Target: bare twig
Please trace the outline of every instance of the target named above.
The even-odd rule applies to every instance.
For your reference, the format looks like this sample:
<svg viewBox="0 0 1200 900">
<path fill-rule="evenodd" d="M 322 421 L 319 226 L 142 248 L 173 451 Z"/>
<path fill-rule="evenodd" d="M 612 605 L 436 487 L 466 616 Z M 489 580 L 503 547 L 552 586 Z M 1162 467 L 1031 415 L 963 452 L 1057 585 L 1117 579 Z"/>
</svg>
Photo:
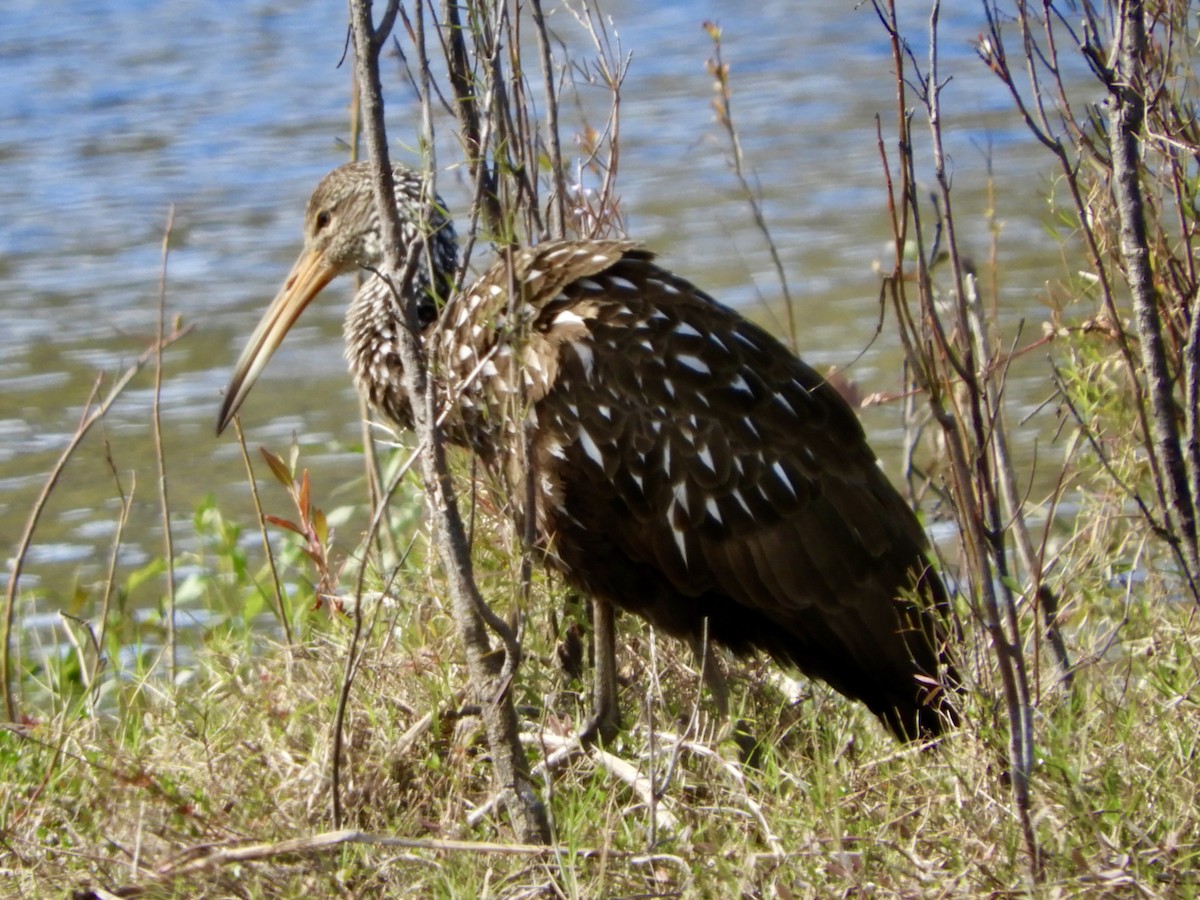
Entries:
<svg viewBox="0 0 1200 900">
<path fill-rule="evenodd" d="M 545 811 L 534 791 L 518 737 L 517 722 L 507 682 L 501 677 L 504 664 L 515 666 L 511 635 L 505 636 L 507 650 L 502 659 L 492 652 L 485 624 L 485 604 L 475 584 L 464 526 L 455 500 L 440 433 L 436 424 L 434 384 L 427 376 L 423 355 L 410 328 L 397 330 L 406 391 L 412 402 L 414 429 L 423 447 L 422 472 L 434 525 L 436 549 L 448 579 L 455 622 L 466 656 L 471 695 L 480 704 L 492 757 L 493 773 L 521 842 L 546 842 L 550 836 Z M 351 19 L 364 115 L 364 133 L 373 168 L 376 199 L 385 251 L 382 274 L 396 285 L 409 280 L 417 258 L 411 252 L 407 261 L 400 258 L 401 232 L 394 200 L 394 185 L 384 126 L 382 90 L 369 0 L 351 0 Z M 429 76 L 423 45 L 418 47 L 423 80 Z M 416 7 L 416 28 L 421 29 L 423 4 Z M 408 322 L 417 322 L 416 308 L 408 310 Z M 425 148 L 430 153 L 433 135 L 426 133 Z M 426 91 L 422 100 L 427 106 L 429 95 Z"/>
<path fill-rule="evenodd" d="M 551 236 L 559 238 L 565 236 L 566 218 L 565 212 L 566 190 L 558 125 L 558 103 L 555 90 L 553 66 L 549 39 L 543 14 L 541 0 L 530 0 L 538 43 L 546 100 L 546 136 L 549 152 L 553 193 L 551 200 L 553 214 L 547 219 Z"/>
<path fill-rule="evenodd" d="M 617 850 L 610 847 L 568 849 L 535 844 L 492 843 L 442 839 L 425 839 L 378 835 L 345 828 L 277 842 L 215 847 L 208 845 L 181 853 L 178 860 L 161 865 L 140 883 L 121 887 L 118 893 L 109 896 L 136 897 L 174 880 L 194 877 L 229 865 L 269 861 L 280 857 L 329 852 L 352 844 L 386 848 L 412 849 L 433 853 L 491 854 L 537 858 L 545 858 L 565 852 L 578 859 L 603 858 L 638 858 L 637 854 Z"/>
<path fill-rule="evenodd" d="M 177 325 L 171 334 L 147 348 L 118 378 L 97 406 L 93 406 L 104 375 L 98 374 L 84 407 L 80 422 L 48 475 L 38 496 L 33 505 L 13 557 L 12 569 L 5 597 L 0 638 L 0 687 L 3 691 L 6 717 L 9 721 L 17 722 L 18 713 L 11 668 L 12 630 L 14 622 L 16 597 L 22 569 L 38 523 L 50 497 L 69 461 L 92 427 L 105 416 L 130 382 L 146 364 L 156 357 L 160 350 L 170 346 L 191 332 L 191 326 L 181 328 Z"/>
<path fill-rule="evenodd" d="M 1169 34 L 1182 6 L 1167 4 L 1148 9 L 1141 0 L 1109 3 L 1107 16 L 1098 16 L 1092 4 L 1083 4 L 1084 24 L 1079 30 L 1052 4 L 1017 3 L 1015 17 L 1002 16 L 990 0 L 984 0 L 988 31 L 977 47 L 980 57 L 1005 85 L 1031 133 L 1056 156 L 1094 280 L 1122 362 L 1130 375 L 1131 407 L 1149 466 L 1156 502 L 1169 529 L 1146 520 L 1168 545 L 1193 598 L 1200 602 L 1200 563 L 1196 531 L 1199 450 L 1194 429 L 1181 440 L 1178 432 L 1179 404 L 1174 395 L 1176 381 L 1186 386 L 1186 366 L 1200 366 L 1196 356 L 1189 357 L 1179 323 L 1188 320 L 1182 309 L 1198 293 L 1191 244 L 1196 228 L 1189 203 L 1175 193 L 1180 237 L 1164 238 L 1160 221 L 1145 214 L 1148 200 L 1141 186 L 1142 177 L 1180 181 L 1179 149 L 1157 140 L 1146 121 L 1181 124 L 1175 99 L 1167 88 L 1163 67 L 1171 65 L 1170 40 L 1154 42 L 1151 54 L 1145 29 L 1158 23 Z M 1074 113 L 1064 81 L 1057 32 L 1064 32 L 1108 94 L 1106 124 L 1090 110 L 1081 118 Z M 1020 35 L 1028 97 L 1018 87 L 1008 60 L 1001 23 L 1014 21 Z M 1135 309 L 1136 335 L 1129 333 L 1118 307 L 1115 285 L 1122 277 L 1129 286 Z M 1154 270 L 1176 274 L 1174 311 L 1166 304 Z M 1157 174 L 1149 157 L 1156 145 L 1163 148 L 1165 176 Z M 1163 265 L 1150 266 L 1150 253 L 1162 253 Z M 1184 348 L 1168 353 L 1169 338 Z M 1108 47 L 1104 45 L 1105 30 L 1114 33 Z M 1112 196 L 1116 222 L 1105 201 Z M 1149 506 L 1134 497 L 1145 514 Z M 1119 265 L 1112 248 L 1119 247 Z M 1051 124 L 1051 109 L 1059 125 Z"/>
<path fill-rule="evenodd" d="M 289 662 L 289 671 L 292 658 L 292 650 L 294 639 L 287 607 L 284 599 L 282 585 L 276 565 L 275 559 L 266 528 L 266 522 L 256 480 L 249 456 L 240 422 L 240 417 L 234 416 L 234 424 L 237 438 L 245 466 L 265 555 L 271 572 L 274 604 L 275 612 L 284 634 L 287 646 L 286 657 Z"/>
<path fill-rule="evenodd" d="M 166 631 L 168 670 L 172 689 L 177 681 L 176 606 L 173 534 L 171 523 L 167 469 L 162 437 L 160 406 L 162 379 L 162 354 L 165 323 L 165 305 L 169 248 L 174 219 L 174 205 L 169 207 L 162 240 L 160 285 L 159 290 L 152 414 L 153 437 L 159 473 L 159 494 L 164 544 L 166 591 Z"/>
<path fill-rule="evenodd" d="M 372 515 L 382 507 L 384 511 L 384 524 L 376 533 L 378 537 L 377 544 L 382 552 L 388 552 L 395 558 L 397 551 L 389 510 L 384 502 L 382 467 L 372 434 L 375 423 L 375 416 L 367 399 L 360 394 L 358 398 L 363 449 L 364 465 L 371 505 Z M 361 117 L 360 88 L 356 73 L 352 72 L 349 133 L 348 139 L 350 161 L 357 161 L 359 157 L 362 124 Z M 362 278 L 361 273 L 355 273 L 355 291 L 361 286 Z M 398 10 L 398 2 L 389 3 L 388 14 Z"/>
<path fill-rule="evenodd" d="M 105 644 L 111 609 L 112 598 L 116 585 L 116 575 L 124 533 L 128 522 L 136 489 L 136 472 L 132 473 L 129 491 L 124 491 L 110 449 L 106 453 L 106 460 L 115 483 L 121 502 L 115 533 L 98 616 L 99 624 L 97 642 L 102 652 Z M 98 688 L 97 676 L 104 657 L 98 656 L 91 679 L 94 693 Z"/>
<path fill-rule="evenodd" d="M 782 261 L 766 220 L 759 192 L 751 185 L 745 171 L 744 156 L 739 135 L 733 121 L 732 104 L 732 90 L 729 78 L 729 68 L 722 58 L 721 30 L 715 23 L 705 22 L 704 27 L 713 43 L 714 57 L 707 62 L 708 73 L 714 77 L 716 94 L 713 105 L 718 122 L 725 130 L 730 143 L 732 167 L 744 200 L 750 208 L 752 220 L 765 241 L 783 296 L 788 346 L 797 352 L 799 335 L 793 301 Z"/>
<path fill-rule="evenodd" d="M 340 826 L 343 819 L 341 803 L 341 771 L 345 731 L 344 726 L 354 680 L 366 648 L 360 649 L 364 626 L 362 615 L 369 550 L 378 531 L 386 520 L 386 512 L 395 491 L 413 465 L 423 454 L 423 445 L 419 445 L 396 473 L 391 483 L 381 496 L 361 545 L 363 557 L 357 576 L 352 614 L 354 625 L 345 660 L 332 729 L 331 764 L 331 805 L 334 824 Z M 397 568 L 403 564 L 402 558 L 397 564 Z"/>
<path fill-rule="evenodd" d="M 1139 180 L 1141 166 L 1138 142 L 1145 122 L 1144 72 L 1141 64 L 1146 52 L 1143 0 L 1121 0 L 1119 8 L 1120 23 L 1114 77 L 1109 86 L 1110 149 L 1113 169 L 1112 189 L 1120 222 L 1120 245 L 1125 277 L 1131 293 L 1149 395 L 1154 438 L 1157 448 L 1156 461 L 1162 470 L 1156 480 L 1163 485 L 1166 498 L 1166 512 L 1171 521 L 1193 598 L 1200 604 L 1200 556 L 1197 545 L 1195 497 L 1191 494 L 1178 429 L 1172 377 L 1164 348 L 1158 291 L 1151 268 L 1145 217 L 1145 204 Z"/>
<path fill-rule="evenodd" d="M 999 502 L 1005 480 L 1015 483 L 1014 474 L 1000 475 L 999 468 L 1010 465 L 1004 443 L 1001 407 L 1004 367 L 995 365 L 989 321 L 978 306 L 973 277 L 960 253 L 942 137 L 941 98 L 938 51 L 939 0 L 931 6 L 928 72 L 922 76 L 898 29 L 894 2 L 875 2 L 875 8 L 892 40 L 897 89 L 901 184 L 897 213 L 892 213 L 897 264 L 887 281 L 909 362 L 920 386 L 927 392 L 930 409 L 939 426 L 949 460 L 951 496 L 964 545 L 969 581 L 998 666 L 1009 723 L 1008 763 L 1016 815 L 1020 822 L 1033 878 L 1040 881 L 1044 866 L 1033 825 L 1030 784 L 1033 756 L 1032 709 L 1015 601 L 1009 586 L 1005 519 Z M 944 323 L 934 296 L 931 268 L 935 250 L 927 250 L 915 174 L 915 150 L 905 94 L 910 83 L 928 117 L 930 145 L 937 184 L 935 242 L 945 240 L 953 281 L 953 301 L 949 323 Z M 911 237 L 916 243 L 919 318 L 908 308 L 899 218 L 912 218 Z M 1020 519 L 1020 503 L 1013 502 L 1012 516 Z M 915 75 L 905 78 L 906 62 Z"/>
</svg>

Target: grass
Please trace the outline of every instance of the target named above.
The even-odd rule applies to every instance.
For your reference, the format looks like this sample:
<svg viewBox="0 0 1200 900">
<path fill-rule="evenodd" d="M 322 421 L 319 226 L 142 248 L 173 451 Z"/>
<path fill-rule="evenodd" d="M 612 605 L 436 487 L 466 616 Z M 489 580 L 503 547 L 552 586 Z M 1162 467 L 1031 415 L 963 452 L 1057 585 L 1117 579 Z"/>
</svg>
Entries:
<svg viewBox="0 0 1200 900">
<path fill-rule="evenodd" d="M 510 689 L 524 718 L 524 745 L 552 818 L 554 839 L 548 848 L 513 845 L 506 818 L 492 805 L 488 748 L 476 717 L 462 707 L 465 666 L 421 520 L 418 488 L 405 485 L 394 504 L 387 562 L 367 565 L 365 602 L 355 603 L 359 550 L 336 543 L 331 527 L 348 522 L 345 508 L 323 513 L 330 492 L 308 481 L 296 456 L 268 456 L 266 468 L 287 486 L 294 509 L 266 509 L 276 549 L 273 568 L 243 529 L 209 501 L 194 512 L 190 550 L 125 573 L 114 566 L 107 585 L 57 603 L 74 615 L 14 633 L 23 719 L 0 730 L 0 896 L 306 897 L 315 896 L 543 897 L 1194 897 L 1200 895 L 1200 756 L 1200 636 L 1173 558 L 1136 508 L 1156 495 L 1130 394 L 1136 368 L 1113 350 L 1111 328 L 1086 312 L 1088 288 L 1066 285 L 1069 309 L 1055 308 L 1055 373 L 1064 409 L 1063 496 L 1076 511 L 1058 515 L 1036 561 L 1045 586 L 1061 599 L 1060 625 L 1075 666 L 1069 688 L 1048 649 L 1025 637 L 1033 691 L 1035 758 L 1029 781 L 1031 842 L 1014 810 L 1007 720 L 994 649 L 965 601 L 963 724 L 934 747 L 898 746 L 865 709 L 819 685 L 793 682 L 761 660 L 731 666 L 735 724 L 713 721 L 689 652 L 628 616 L 621 619 L 620 658 L 624 727 L 611 746 L 583 751 L 570 740 L 586 715 L 585 685 L 561 666 L 560 640 L 584 619 L 579 601 L 542 574 L 523 598 L 514 540 L 485 502 L 471 508 L 476 573 L 484 594 L 502 616 L 522 624 L 526 659 Z M 720 122 L 737 148 L 729 107 L 728 70 L 715 57 Z M 17 595 L 15 623 L 56 599 Z M 1026 603 L 1017 609 L 1024 635 L 1038 632 L 1040 621 Z M 1033 881 L 1029 847 L 1040 847 L 1042 881 Z M 166 626 L 171 611 L 195 624 L 176 633 Z M 168 572 L 176 574 L 174 598 L 158 597 Z M 1002 73 L 993 40 L 979 55 Z M 346 697 L 340 745 L 334 737 L 341 696 Z M 995 259 L 982 276 L 994 285 L 1002 281 Z M 83 429 L 55 468 L 61 472 Z"/>
<path fill-rule="evenodd" d="M 298 642 L 289 648 L 263 637 L 270 605 L 230 523 L 209 503 L 195 514 L 203 548 L 179 594 L 208 608 L 210 626 L 189 630 L 181 683 L 170 689 L 158 654 L 110 651 L 138 638 L 131 625 L 111 631 L 108 665 L 92 690 L 85 687 L 88 648 L 46 657 L 26 683 L 33 718 L 0 733 L 0 827 L 6 852 L 0 896 L 136 890 L 143 896 L 746 896 L 1194 896 L 1200 893 L 1200 807 L 1194 737 L 1200 727 L 1195 609 L 1180 603 L 1141 603 L 1098 574 L 1071 616 L 1068 635 L 1079 666 L 1073 698 L 1055 687 L 1055 672 L 1041 672 L 1033 791 L 1036 828 L 1047 859 L 1045 884 L 1032 887 L 1006 781 L 1003 718 L 983 648 L 976 648 L 964 725 L 933 750 L 896 745 L 866 711 L 817 684 L 792 684 L 767 662 L 732 666 L 739 739 L 710 720 L 689 652 L 623 616 L 620 660 L 626 727 L 605 751 L 569 750 L 569 739 L 582 717 L 582 685 L 557 667 L 553 618 L 561 631 L 575 616 L 557 585 L 539 579 L 525 616 L 527 661 L 515 686 L 531 763 L 562 751 L 543 792 L 552 814 L 556 842 L 546 853 L 506 845 L 504 818 L 490 809 L 486 743 L 473 717 L 457 715 L 464 676 L 450 621 L 418 548 L 406 563 L 403 589 L 363 607 L 362 655 L 348 706 L 341 781 L 346 833 L 331 834 L 331 725 L 355 627 L 353 611 L 300 594 L 290 602 Z M 503 552 L 482 551 L 484 589 L 492 597 L 514 595 Z M 304 583 L 314 564 L 294 546 L 278 562 L 284 582 Z M 1165 587 L 1138 584 L 1151 597 Z"/>
</svg>

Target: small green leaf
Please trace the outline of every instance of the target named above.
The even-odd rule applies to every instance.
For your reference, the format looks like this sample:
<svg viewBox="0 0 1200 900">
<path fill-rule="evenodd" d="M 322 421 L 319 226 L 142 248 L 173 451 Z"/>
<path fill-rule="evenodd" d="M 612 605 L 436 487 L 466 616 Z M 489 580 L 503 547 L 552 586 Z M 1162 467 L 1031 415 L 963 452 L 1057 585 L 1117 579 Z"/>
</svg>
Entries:
<svg viewBox="0 0 1200 900">
<path fill-rule="evenodd" d="M 144 566 L 130 574 L 126 581 L 125 586 L 127 593 L 131 593 L 146 582 L 162 574 L 166 569 L 165 561 L 160 557 L 156 557 Z"/>
</svg>

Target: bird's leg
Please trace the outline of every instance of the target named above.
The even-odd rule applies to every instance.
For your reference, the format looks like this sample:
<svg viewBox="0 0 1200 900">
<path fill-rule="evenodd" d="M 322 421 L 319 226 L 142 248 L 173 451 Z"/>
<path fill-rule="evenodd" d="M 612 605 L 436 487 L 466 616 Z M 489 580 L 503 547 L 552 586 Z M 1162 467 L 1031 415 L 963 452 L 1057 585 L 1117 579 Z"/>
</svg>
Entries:
<svg viewBox="0 0 1200 900">
<path fill-rule="evenodd" d="M 615 617 L 615 608 L 606 601 L 591 597 L 593 626 L 593 679 L 592 718 L 580 734 L 580 740 L 587 744 L 597 739 L 608 742 L 615 737 L 619 728 L 619 708 L 617 695 Z"/>
<path fill-rule="evenodd" d="M 711 694 L 722 727 L 729 722 L 729 711 L 728 688 L 722 665 L 715 652 L 712 644 L 708 637 L 708 623 L 706 618 L 701 634 L 691 636 L 689 641 L 700 669 L 702 681 Z"/>
</svg>

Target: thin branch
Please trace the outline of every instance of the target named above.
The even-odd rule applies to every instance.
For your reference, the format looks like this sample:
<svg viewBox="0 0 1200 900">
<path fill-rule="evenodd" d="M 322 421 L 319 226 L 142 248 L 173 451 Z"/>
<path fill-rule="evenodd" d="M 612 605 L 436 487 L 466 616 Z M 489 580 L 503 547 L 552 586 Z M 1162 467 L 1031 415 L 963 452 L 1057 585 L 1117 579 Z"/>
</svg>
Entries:
<svg viewBox="0 0 1200 900">
<path fill-rule="evenodd" d="M 448 471 L 440 430 L 436 424 L 435 384 L 428 378 L 424 357 L 411 327 L 397 330 L 405 389 L 411 400 L 414 430 L 422 446 L 422 473 L 434 526 L 435 546 L 448 580 L 455 623 L 466 655 L 470 690 L 480 705 L 492 758 L 494 776 L 520 840 L 527 842 L 548 842 L 549 830 L 546 814 L 533 789 L 518 735 L 516 716 L 507 682 L 500 677 L 503 664 L 517 665 L 512 649 L 500 661 L 492 651 L 484 622 L 486 606 L 475 585 L 466 535 Z M 377 211 L 380 217 L 384 258 L 382 273 L 393 286 L 410 281 L 418 258 L 411 251 L 405 261 L 400 258 L 402 242 L 384 123 L 382 88 L 378 68 L 378 46 L 374 43 L 369 0 L 350 0 L 351 16 L 364 115 L 364 131 L 372 167 Z M 429 74 L 423 41 L 417 45 L 423 85 Z M 422 35 L 423 8 L 417 3 L 416 34 Z M 418 320 L 414 301 L 407 309 L 410 326 Z M 427 154 L 432 150 L 432 134 L 426 133 L 424 144 Z M 424 236 L 428 231 L 428 201 L 425 228 L 418 229 Z M 429 93 L 424 91 L 423 104 L 429 105 Z M 431 129 L 427 111 L 425 128 Z M 510 648 L 512 636 L 504 636 Z M 421 251 L 424 240 L 414 245 Z M 433 176 L 427 161 L 427 176 Z"/>
<path fill-rule="evenodd" d="M 566 221 L 565 212 L 566 188 L 563 167 L 558 124 L 558 103 L 555 91 L 550 44 L 543 15 L 541 0 L 530 0 L 538 42 L 546 99 L 546 131 L 554 191 L 551 201 L 553 214 L 548 222 L 551 237 L 564 238 Z"/>
<path fill-rule="evenodd" d="M 171 334 L 149 346 L 119 377 L 97 406 L 92 407 L 104 374 L 98 374 L 85 404 L 81 421 L 54 465 L 33 505 L 13 557 L 12 568 L 6 592 L 0 634 L 0 688 L 4 693 L 5 714 L 10 723 L 19 720 L 12 673 L 12 637 L 16 600 L 21 573 L 38 524 L 50 497 L 71 458 L 93 426 L 104 417 L 131 381 L 159 352 L 186 336 L 192 330 L 191 326 L 181 328 L 177 326 Z"/>
<path fill-rule="evenodd" d="M 752 187 L 745 172 L 744 156 L 738 132 L 734 124 L 732 110 L 732 91 L 729 79 L 729 68 L 722 58 L 721 32 L 719 27 L 711 22 L 705 22 L 704 26 L 712 41 L 714 49 L 714 58 L 708 61 L 708 71 L 715 79 L 717 95 L 712 102 L 718 121 L 725 130 L 730 143 L 732 167 L 744 199 L 750 209 L 752 221 L 764 239 L 783 295 L 788 343 L 793 352 L 797 352 L 799 335 L 794 306 L 783 264 L 765 217 L 760 192 Z"/>
<path fill-rule="evenodd" d="M 287 649 L 285 654 L 290 672 L 293 655 L 294 637 L 283 593 L 282 583 L 276 565 L 275 559 L 266 528 L 266 521 L 253 468 L 251 464 L 239 416 L 234 416 L 234 423 L 238 444 L 242 454 L 265 555 L 271 572 L 274 606 L 276 615 L 284 634 Z"/>
<path fill-rule="evenodd" d="M 131 511 L 136 490 L 136 471 L 131 474 L 131 482 L 128 493 L 122 486 L 120 477 L 112 457 L 111 448 L 106 446 L 106 461 L 121 499 L 121 503 L 115 532 L 98 615 L 99 631 L 96 640 L 100 651 L 95 662 L 91 677 L 93 696 L 91 702 L 94 703 L 94 695 L 99 692 L 98 676 L 104 660 L 102 654 L 106 640 L 111 611 L 112 599 L 116 583 L 116 574 L 124 535 Z"/>
<path fill-rule="evenodd" d="M 160 284 L 159 291 L 152 413 L 152 427 L 156 458 L 159 472 L 159 496 L 163 531 L 167 604 L 166 613 L 166 632 L 168 671 L 172 690 L 177 680 L 177 669 L 175 563 L 165 451 L 163 446 L 160 408 L 162 380 L 162 359 L 169 246 L 174 222 L 174 206 L 170 205 L 162 239 Z"/>
<path fill-rule="evenodd" d="M 1110 150 L 1113 168 L 1112 190 L 1120 222 L 1120 250 L 1133 304 L 1149 396 L 1157 462 L 1161 468 L 1156 479 L 1165 489 L 1167 511 L 1187 565 L 1185 573 L 1193 598 L 1200 604 L 1200 552 L 1197 545 L 1196 510 L 1189 486 L 1179 437 L 1172 376 L 1167 361 L 1161 326 L 1158 291 L 1151 268 L 1145 217 L 1145 204 L 1140 184 L 1140 159 L 1138 142 L 1145 119 L 1142 64 L 1146 49 L 1143 0 L 1122 0 L 1120 7 L 1120 29 L 1115 77 L 1109 93 Z"/>
</svg>

